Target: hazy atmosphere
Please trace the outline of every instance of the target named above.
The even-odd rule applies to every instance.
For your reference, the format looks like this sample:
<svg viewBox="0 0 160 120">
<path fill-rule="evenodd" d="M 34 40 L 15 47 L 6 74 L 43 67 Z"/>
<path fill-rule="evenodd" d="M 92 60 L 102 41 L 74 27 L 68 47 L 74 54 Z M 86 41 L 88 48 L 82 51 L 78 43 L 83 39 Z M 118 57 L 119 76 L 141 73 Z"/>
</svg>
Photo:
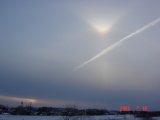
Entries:
<svg viewBox="0 0 160 120">
<path fill-rule="evenodd" d="M 147 104 L 150 110 L 160 110 L 160 27 L 160 0 L 0 0 L 0 88 L 0 104 L 15 106 L 19 105 L 22 100 L 26 104 L 32 102 L 33 106 L 60 106 L 72 104 L 82 107 L 92 107 L 118 110 L 120 105 L 129 105 L 133 108 L 137 105 L 142 106 Z"/>
</svg>

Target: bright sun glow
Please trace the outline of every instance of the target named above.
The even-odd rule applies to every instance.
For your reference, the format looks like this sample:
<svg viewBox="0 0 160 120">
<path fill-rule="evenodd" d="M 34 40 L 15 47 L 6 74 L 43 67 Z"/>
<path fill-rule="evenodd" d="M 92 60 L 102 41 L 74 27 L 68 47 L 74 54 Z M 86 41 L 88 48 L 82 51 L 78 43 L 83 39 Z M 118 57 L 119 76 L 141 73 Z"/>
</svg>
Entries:
<svg viewBox="0 0 160 120">
<path fill-rule="evenodd" d="M 108 25 L 102 24 L 100 24 L 96 23 L 98 24 L 93 24 L 93 28 L 98 32 L 103 34 L 107 34 L 105 33 L 109 32 L 110 28 Z"/>
<path fill-rule="evenodd" d="M 94 20 L 96 21 L 92 21 L 91 24 L 91 25 L 93 28 L 95 30 L 99 33 L 104 34 L 108 33 L 110 30 L 111 25 L 105 21 L 103 20 Z"/>
</svg>

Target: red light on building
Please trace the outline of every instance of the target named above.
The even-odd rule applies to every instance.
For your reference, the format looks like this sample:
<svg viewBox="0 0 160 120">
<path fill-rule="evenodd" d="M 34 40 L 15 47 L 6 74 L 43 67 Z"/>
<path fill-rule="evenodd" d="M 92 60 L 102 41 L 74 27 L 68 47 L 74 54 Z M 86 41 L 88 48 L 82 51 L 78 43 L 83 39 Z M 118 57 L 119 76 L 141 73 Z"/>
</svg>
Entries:
<svg viewBox="0 0 160 120">
<path fill-rule="evenodd" d="M 130 106 L 120 106 L 120 112 L 130 112 Z"/>
<path fill-rule="evenodd" d="M 144 105 L 146 106 L 142 106 L 142 111 L 147 112 L 148 110 L 148 106 Z"/>
</svg>

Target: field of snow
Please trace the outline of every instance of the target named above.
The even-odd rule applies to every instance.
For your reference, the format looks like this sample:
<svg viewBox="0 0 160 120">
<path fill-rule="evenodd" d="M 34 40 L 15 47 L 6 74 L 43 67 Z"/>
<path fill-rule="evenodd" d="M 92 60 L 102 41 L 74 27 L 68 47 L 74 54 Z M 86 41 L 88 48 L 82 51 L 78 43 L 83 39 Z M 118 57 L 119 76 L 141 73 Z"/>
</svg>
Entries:
<svg viewBox="0 0 160 120">
<path fill-rule="evenodd" d="M 160 120 L 160 117 L 150 119 L 146 119 L 136 118 L 134 116 L 130 115 L 113 115 L 97 116 L 79 116 L 71 117 L 68 119 L 66 118 L 68 117 L 56 116 L 21 116 L 15 115 L 17 116 L 11 115 L 0 115 L 0 120 L 156 120 Z"/>
</svg>

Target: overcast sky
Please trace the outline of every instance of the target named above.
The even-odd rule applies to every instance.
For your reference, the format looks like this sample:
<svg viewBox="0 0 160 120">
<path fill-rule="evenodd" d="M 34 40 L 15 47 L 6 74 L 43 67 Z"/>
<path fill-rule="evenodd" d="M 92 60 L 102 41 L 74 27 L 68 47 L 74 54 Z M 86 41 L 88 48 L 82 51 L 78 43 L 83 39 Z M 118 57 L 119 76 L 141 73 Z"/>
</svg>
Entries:
<svg viewBox="0 0 160 120">
<path fill-rule="evenodd" d="M 104 49 L 117 42 L 124 37 L 134 32 L 138 29 L 160 17 L 160 0 L 76 0 L 1 0 L 0 3 L 0 88 L 0 104 L 9 105 L 18 105 L 23 100 L 26 104 L 31 102 L 35 105 L 59 106 L 70 104 L 75 104 L 80 106 L 97 107 L 109 109 L 117 109 L 122 105 L 130 105 L 132 108 L 137 105 L 148 105 L 150 110 L 160 110 L 160 38 L 160 23 L 128 39 L 120 46 L 74 72 L 74 68 L 91 58 Z"/>
</svg>

